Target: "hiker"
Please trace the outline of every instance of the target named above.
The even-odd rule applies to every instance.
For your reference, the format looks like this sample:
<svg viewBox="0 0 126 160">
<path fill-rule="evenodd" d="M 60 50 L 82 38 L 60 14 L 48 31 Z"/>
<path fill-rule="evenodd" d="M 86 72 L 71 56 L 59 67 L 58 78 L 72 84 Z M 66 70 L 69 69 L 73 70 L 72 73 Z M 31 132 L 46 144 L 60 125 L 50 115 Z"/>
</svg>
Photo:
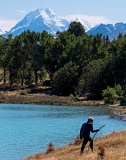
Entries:
<svg viewBox="0 0 126 160">
<path fill-rule="evenodd" d="M 80 139 L 83 139 L 83 141 L 81 149 L 81 153 L 83 153 L 85 147 L 88 141 L 90 142 L 90 145 L 89 145 L 92 151 L 93 151 L 93 139 L 91 139 L 90 134 L 90 132 L 95 133 L 93 132 L 97 132 L 101 129 L 93 130 L 93 126 L 94 118 L 93 117 L 89 117 L 87 122 L 83 124 L 82 125 L 81 129 L 80 130 Z"/>
</svg>

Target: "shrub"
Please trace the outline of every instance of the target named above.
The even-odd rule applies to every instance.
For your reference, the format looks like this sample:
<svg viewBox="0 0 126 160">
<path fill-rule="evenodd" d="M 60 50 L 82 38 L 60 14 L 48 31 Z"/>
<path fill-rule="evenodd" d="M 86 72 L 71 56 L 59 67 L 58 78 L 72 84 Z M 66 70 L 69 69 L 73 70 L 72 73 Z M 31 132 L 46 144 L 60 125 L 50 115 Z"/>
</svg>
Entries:
<svg viewBox="0 0 126 160">
<path fill-rule="evenodd" d="M 99 149 L 98 155 L 98 159 L 103 159 L 105 156 L 105 148 L 103 146 L 99 146 L 98 150 Z"/>
<path fill-rule="evenodd" d="M 46 151 L 46 153 L 47 153 L 51 152 L 55 150 L 54 145 L 51 141 L 48 145 L 48 147 Z"/>
<path fill-rule="evenodd" d="M 126 89 L 124 87 L 123 95 L 120 99 L 120 105 L 122 106 L 126 106 Z"/>
<path fill-rule="evenodd" d="M 21 92 L 20 90 L 20 95 L 26 95 L 27 93 L 27 91 L 23 90 Z"/>
<path fill-rule="evenodd" d="M 114 88 L 108 87 L 106 88 L 108 89 L 103 90 L 103 93 L 102 94 L 104 98 L 105 104 L 113 104 L 117 103 L 118 99 L 118 95 L 116 94 L 116 90 Z"/>
<path fill-rule="evenodd" d="M 117 96 L 118 94 L 118 99 L 122 98 L 122 97 L 124 93 L 124 91 L 123 91 L 121 86 L 119 84 L 114 87 L 114 88 L 116 92 Z"/>
<path fill-rule="evenodd" d="M 74 141 L 74 145 L 78 145 L 83 141 L 80 139 L 80 135 L 76 136 L 76 137 Z"/>
<path fill-rule="evenodd" d="M 126 106 L 126 96 L 125 96 L 121 98 L 120 101 L 120 105 L 122 106 Z"/>
</svg>

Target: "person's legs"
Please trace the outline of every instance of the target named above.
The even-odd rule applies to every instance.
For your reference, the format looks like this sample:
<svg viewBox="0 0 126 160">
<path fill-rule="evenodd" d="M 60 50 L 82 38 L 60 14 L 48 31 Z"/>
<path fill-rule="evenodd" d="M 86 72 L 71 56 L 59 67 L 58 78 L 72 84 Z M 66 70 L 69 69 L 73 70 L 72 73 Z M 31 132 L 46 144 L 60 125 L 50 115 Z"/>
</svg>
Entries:
<svg viewBox="0 0 126 160">
<path fill-rule="evenodd" d="M 93 139 L 90 138 L 89 140 L 90 144 L 91 145 L 89 145 L 92 151 L 93 151 Z"/>
<path fill-rule="evenodd" d="M 88 141 L 88 139 L 84 139 L 82 145 L 81 149 L 81 153 L 83 153 L 85 147 Z"/>
</svg>

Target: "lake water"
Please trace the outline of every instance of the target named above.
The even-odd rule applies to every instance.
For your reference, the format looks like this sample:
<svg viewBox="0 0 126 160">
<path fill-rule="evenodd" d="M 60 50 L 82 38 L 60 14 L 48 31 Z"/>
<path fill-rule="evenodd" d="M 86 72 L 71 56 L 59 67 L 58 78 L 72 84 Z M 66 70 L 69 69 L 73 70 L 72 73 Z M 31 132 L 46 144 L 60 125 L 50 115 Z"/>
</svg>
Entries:
<svg viewBox="0 0 126 160">
<path fill-rule="evenodd" d="M 111 110 L 104 108 L 89 107 L 65 106 L 58 106 L 36 105 L 32 105 L 10 104 L 0 104 L 0 160 L 21 160 L 26 157 L 40 152 L 45 152 L 49 143 L 50 142 L 54 142 L 53 143 L 56 148 L 62 146 L 69 144 L 69 142 L 73 142 L 75 138 L 79 133 L 80 128 L 82 123 L 86 122 L 89 116 L 93 116 L 95 120 L 94 123 L 94 130 L 105 124 L 106 126 L 101 129 L 97 134 L 97 137 L 110 133 L 114 131 L 122 130 L 126 129 L 126 122 L 124 121 L 114 119 L 110 119 L 108 114 Z"/>
</svg>

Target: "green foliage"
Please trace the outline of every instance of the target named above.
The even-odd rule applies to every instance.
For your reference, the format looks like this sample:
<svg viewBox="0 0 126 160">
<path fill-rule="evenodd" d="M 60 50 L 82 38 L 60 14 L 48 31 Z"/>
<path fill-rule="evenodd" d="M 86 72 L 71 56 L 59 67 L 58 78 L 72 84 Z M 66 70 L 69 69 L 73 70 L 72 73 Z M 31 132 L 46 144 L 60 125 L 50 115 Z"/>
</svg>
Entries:
<svg viewBox="0 0 126 160">
<path fill-rule="evenodd" d="M 20 90 L 20 95 L 26 95 L 27 93 L 27 91 L 26 90 L 22 90 L 21 92 Z"/>
<path fill-rule="evenodd" d="M 5 38 L 0 35 L 0 66 L 3 71 L 1 77 L 5 77 L 2 80 L 4 84 L 7 84 L 8 80 L 10 85 L 17 84 L 26 85 L 37 84 L 41 84 L 46 79 L 46 75 L 48 74 L 51 82 L 54 93 L 60 95 L 75 95 L 73 88 L 76 88 L 78 95 L 88 95 L 96 99 L 102 99 L 102 90 L 105 90 L 109 85 L 111 89 L 116 86 L 114 89 L 116 93 L 111 91 L 112 103 L 119 100 L 124 104 L 126 94 L 123 93 L 121 87 L 125 89 L 126 83 L 126 35 L 119 34 L 117 38 L 112 41 L 110 41 L 108 36 L 104 37 L 100 34 L 94 35 L 87 35 L 81 23 L 79 22 L 72 22 L 68 28 L 68 30 L 63 32 L 57 32 L 56 37 L 44 31 L 40 33 L 32 32 L 28 30 L 23 32 L 19 35 L 13 38 L 12 34 Z M 120 83 L 120 86 L 116 85 Z"/>
<path fill-rule="evenodd" d="M 107 89 L 103 90 L 102 96 L 103 94 L 105 104 L 113 104 L 117 103 L 118 98 L 118 94 L 117 96 L 115 89 L 111 87 L 107 87 Z"/>
<path fill-rule="evenodd" d="M 41 69 L 38 74 L 40 81 L 41 82 L 43 83 L 47 77 L 47 73 L 48 75 L 47 71 L 43 65 L 41 68 Z"/>
<path fill-rule="evenodd" d="M 68 31 L 72 34 L 73 34 L 78 37 L 79 36 L 84 36 L 85 34 L 85 30 L 81 23 L 79 22 L 74 21 L 73 23 L 72 21 L 68 29 Z"/>
<path fill-rule="evenodd" d="M 105 104 L 114 104 L 118 102 L 119 101 L 122 103 L 124 103 L 125 99 L 123 96 L 124 92 L 122 89 L 123 88 L 119 85 L 121 84 L 119 84 L 113 88 L 111 87 L 107 87 L 107 89 L 103 90 L 103 93 L 102 94 L 104 98 Z"/>
<path fill-rule="evenodd" d="M 122 98 L 123 94 L 124 93 L 120 84 L 119 84 L 114 87 L 114 88 L 116 92 L 117 96 L 118 94 L 118 99 Z"/>
<path fill-rule="evenodd" d="M 105 104 L 114 104 L 118 102 L 119 100 L 123 98 L 123 92 L 122 88 L 119 84 L 113 88 L 111 87 L 107 87 L 107 89 L 103 90 L 103 93 L 102 94 L 104 98 Z"/>
<path fill-rule="evenodd" d="M 126 106 L 126 95 L 124 96 L 120 99 L 120 105 L 122 106 Z"/>
<path fill-rule="evenodd" d="M 126 88 L 124 88 L 123 93 L 120 99 L 120 105 L 122 106 L 126 106 Z"/>
<path fill-rule="evenodd" d="M 123 91 L 121 86 L 120 85 L 119 83 L 118 85 L 113 88 L 111 87 L 107 87 L 107 89 L 103 90 L 103 93 L 102 94 L 104 98 L 105 104 L 114 104 L 118 102 L 119 101 L 121 105 L 125 105 L 126 103 L 126 99 L 125 92 Z"/>
<path fill-rule="evenodd" d="M 88 96 L 95 95 L 97 92 L 97 94 L 101 93 L 102 86 L 100 85 L 102 85 L 101 76 L 102 70 L 104 66 L 104 62 L 100 59 L 98 60 L 94 60 L 89 63 L 85 68 L 84 66 L 83 72 L 79 80 L 79 87 L 82 93 L 87 95 L 88 93 Z"/>
<path fill-rule="evenodd" d="M 53 78 L 53 84 L 52 82 L 53 91 L 55 94 L 64 95 L 70 95 L 71 92 L 73 95 L 74 91 L 73 86 L 77 85 L 78 77 L 78 72 L 79 66 L 75 66 L 77 65 L 71 62 L 70 62 L 66 64 L 65 64 L 63 68 L 59 69 L 54 75 Z"/>
</svg>

